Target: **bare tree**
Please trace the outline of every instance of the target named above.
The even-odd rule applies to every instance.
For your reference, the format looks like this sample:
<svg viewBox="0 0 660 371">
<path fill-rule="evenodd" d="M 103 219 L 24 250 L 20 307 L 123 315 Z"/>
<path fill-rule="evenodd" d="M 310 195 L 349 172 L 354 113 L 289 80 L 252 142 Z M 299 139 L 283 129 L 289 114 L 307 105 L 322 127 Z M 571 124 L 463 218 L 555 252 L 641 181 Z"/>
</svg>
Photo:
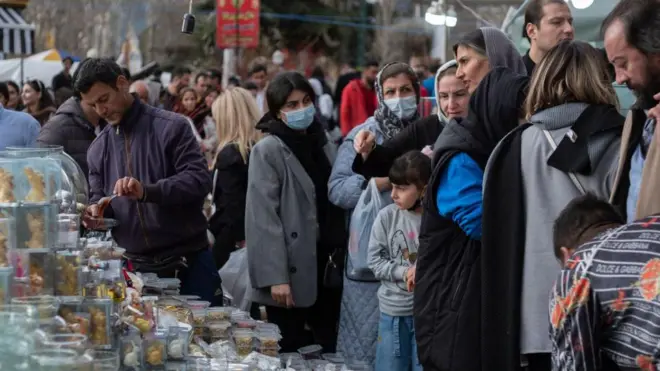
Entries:
<svg viewBox="0 0 660 371">
<path fill-rule="evenodd" d="M 394 21 L 395 10 L 396 4 L 396 0 L 379 0 L 376 9 L 376 22 L 379 27 L 375 32 L 375 37 L 372 52 L 373 55 L 383 62 L 398 60 L 402 57 L 401 52 L 403 48 L 396 46 L 397 41 L 401 37 L 397 37 L 397 33 L 391 31 Z"/>
</svg>

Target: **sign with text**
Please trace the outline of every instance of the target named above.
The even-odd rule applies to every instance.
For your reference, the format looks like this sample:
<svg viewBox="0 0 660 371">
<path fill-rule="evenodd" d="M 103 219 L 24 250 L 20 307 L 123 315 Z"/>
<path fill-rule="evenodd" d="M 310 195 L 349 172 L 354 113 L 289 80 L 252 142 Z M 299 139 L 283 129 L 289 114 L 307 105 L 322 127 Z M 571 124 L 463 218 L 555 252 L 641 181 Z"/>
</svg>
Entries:
<svg viewBox="0 0 660 371">
<path fill-rule="evenodd" d="M 259 43 L 260 21 L 260 0 L 217 0 L 216 46 L 219 48 L 256 48 Z"/>
</svg>

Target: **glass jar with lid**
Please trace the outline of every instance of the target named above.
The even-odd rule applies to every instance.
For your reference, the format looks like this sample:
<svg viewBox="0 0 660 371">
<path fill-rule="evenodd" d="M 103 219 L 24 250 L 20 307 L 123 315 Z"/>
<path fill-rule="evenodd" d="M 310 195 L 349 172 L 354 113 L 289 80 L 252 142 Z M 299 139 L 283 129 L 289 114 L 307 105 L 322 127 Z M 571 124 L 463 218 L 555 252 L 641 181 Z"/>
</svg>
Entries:
<svg viewBox="0 0 660 371">
<path fill-rule="evenodd" d="M 44 146 L 34 148 L 12 147 L 11 146 L 0 152 L 0 157 L 15 158 L 51 158 L 59 161 L 61 165 L 61 189 L 57 190 L 55 197 L 60 201 L 60 212 L 67 213 L 74 213 L 81 211 L 88 204 L 89 198 L 89 192 L 87 176 L 74 159 L 64 151 L 62 146 L 42 145 Z"/>
</svg>

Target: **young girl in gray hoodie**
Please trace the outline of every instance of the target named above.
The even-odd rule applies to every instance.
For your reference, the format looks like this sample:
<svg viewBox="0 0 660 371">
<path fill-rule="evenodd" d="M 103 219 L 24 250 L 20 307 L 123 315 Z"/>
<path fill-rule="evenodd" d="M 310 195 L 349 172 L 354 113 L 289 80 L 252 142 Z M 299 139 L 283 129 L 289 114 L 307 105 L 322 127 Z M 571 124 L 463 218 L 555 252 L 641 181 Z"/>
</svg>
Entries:
<svg viewBox="0 0 660 371">
<path fill-rule="evenodd" d="M 411 151 L 396 159 L 389 173 L 389 178 L 392 185 L 392 198 L 394 203 L 382 209 L 378 214 L 372 228 L 368 252 L 368 263 L 376 278 L 382 282 L 378 292 L 380 315 L 375 369 L 381 371 L 422 370 L 417 354 L 413 321 L 413 293 L 416 257 L 419 244 L 419 232 L 421 223 L 422 207 L 421 199 L 431 174 L 431 159 L 419 151 Z"/>
</svg>

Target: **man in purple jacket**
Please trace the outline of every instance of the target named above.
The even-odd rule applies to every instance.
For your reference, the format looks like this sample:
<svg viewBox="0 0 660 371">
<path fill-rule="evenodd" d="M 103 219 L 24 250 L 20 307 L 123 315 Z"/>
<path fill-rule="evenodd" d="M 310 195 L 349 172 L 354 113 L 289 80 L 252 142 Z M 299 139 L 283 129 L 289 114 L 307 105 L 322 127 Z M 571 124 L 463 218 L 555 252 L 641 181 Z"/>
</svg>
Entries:
<svg viewBox="0 0 660 371">
<path fill-rule="evenodd" d="M 109 123 L 90 146 L 87 155 L 89 167 L 90 201 L 86 219 L 99 216 L 98 201 L 105 196 L 116 195 L 102 217 L 114 217 L 120 225 L 112 230 L 113 237 L 120 246 L 126 249 L 126 254 L 137 271 L 157 273 L 161 277 L 178 277 L 181 281 L 181 294 L 198 295 L 214 305 L 222 305 L 222 293 L 219 276 L 210 250 L 207 235 L 207 222 L 203 212 L 204 199 L 212 187 L 212 179 L 205 160 L 187 121 L 183 116 L 147 105 L 128 92 L 130 84 L 116 63 L 107 59 L 90 58 L 81 63 L 75 76 L 74 87 L 84 101 Z"/>
</svg>

